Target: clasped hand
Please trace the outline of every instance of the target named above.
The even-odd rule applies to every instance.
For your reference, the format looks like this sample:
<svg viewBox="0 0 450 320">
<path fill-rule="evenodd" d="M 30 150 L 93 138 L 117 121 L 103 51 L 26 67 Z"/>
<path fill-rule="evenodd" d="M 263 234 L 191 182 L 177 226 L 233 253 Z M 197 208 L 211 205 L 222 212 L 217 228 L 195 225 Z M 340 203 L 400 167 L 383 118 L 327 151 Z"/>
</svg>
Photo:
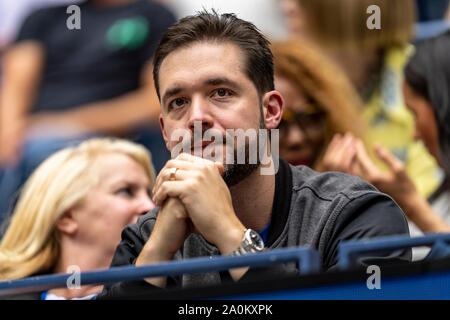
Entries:
<svg viewBox="0 0 450 320">
<path fill-rule="evenodd" d="M 180 247 L 189 233 L 194 232 L 201 234 L 207 241 L 218 247 L 222 254 L 229 254 L 238 246 L 244 232 L 245 228 L 237 217 L 233 208 L 231 194 L 221 175 L 224 169 L 223 164 L 200 158 L 186 153 L 183 153 L 168 162 L 157 177 L 153 191 L 155 204 L 161 207 L 153 232 L 159 233 L 163 230 L 179 229 L 177 236 L 178 242 L 174 243 L 173 238 L 168 238 L 161 234 L 161 238 L 165 238 L 173 244 L 171 251 Z M 166 206 L 171 204 L 172 198 L 180 202 L 175 209 L 171 209 Z"/>
</svg>

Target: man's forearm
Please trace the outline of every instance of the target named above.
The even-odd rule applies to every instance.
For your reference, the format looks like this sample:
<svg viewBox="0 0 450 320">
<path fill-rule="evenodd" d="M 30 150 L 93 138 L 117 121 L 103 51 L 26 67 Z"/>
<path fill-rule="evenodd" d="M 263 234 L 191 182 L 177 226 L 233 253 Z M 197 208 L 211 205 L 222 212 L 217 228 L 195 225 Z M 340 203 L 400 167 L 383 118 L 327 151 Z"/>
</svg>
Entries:
<svg viewBox="0 0 450 320">
<path fill-rule="evenodd" d="M 187 219 L 187 215 L 184 206 L 178 198 L 169 198 L 161 208 L 151 234 L 135 262 L 136 266 L 148 264 L 152 264 L 164 262 L 172 260 L 175 254 L 183 244 L 190 232 Z M 151 284 L 160 287 L 165 287 L 167 283 L 167 277 L 162 277 L 158 278 L 152 278 L 144 279 Z"/>
<path fill-rule="evenodd" d="M 23 136 L 29 124 L 29 113 L 34 101 L 42 72 L 44 57 L 44 49 L 40 43 L 33 41 L 25 41 L 25 42 L 17 44 L 8 49 L 2 58 L 3 76 L 2 83 L 0 89 L 0 163 L 5 164 L 15 164 L 18 160 Z"/>
<path fill-rule="evenodd" d="M 30 122 L 37 124 L 47 121 L 61 123 L 67 123 L 80 128 L 87 132 L 116 133 L 125 133 L 132 128 L 137 125 L 145 123 L 157 123 L 159 112 L 159 102 L 155 93 L 148 87 L 141 88 L 113 99 L 86 104 L 72 110 L 47 114 L 47 113 L 36 114 Z"/>
<path fill-rule="evenodd" d="M 3 72 L 2 83 L 0 89 L 0 125 L 7 125 L 17 120 L 23 120 L 28 114 L 32 106 L 40 79 L 43 66 L 44 56 L 44 50 L 39 43 L 32 41 L 28 41 L 16 45 L 7 50 L 2 58 L 2 66 Z"/>
<path fill-rule="evenodd" d="M 169 261 L 173 258 L 173 255 L 164 257 L 155 253 L 152 249 L 147 246 L 140 254 L 137 259 L 135 263 L 136 266 L 144 265 L 149 264 L 155 264 L 164 262 Z M 167 284 L 167 277 L 156 277 L 152 278 L 146 278 L 145 281 L 150 284 L 161 288 L 165 288 Z"/>
</svg>

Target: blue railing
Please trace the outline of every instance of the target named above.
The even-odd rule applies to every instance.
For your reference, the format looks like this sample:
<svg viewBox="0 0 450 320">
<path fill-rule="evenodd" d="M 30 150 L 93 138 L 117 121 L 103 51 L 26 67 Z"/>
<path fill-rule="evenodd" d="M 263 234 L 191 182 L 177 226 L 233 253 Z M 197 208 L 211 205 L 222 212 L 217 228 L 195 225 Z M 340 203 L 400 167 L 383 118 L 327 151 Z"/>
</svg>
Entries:
<svg viewBox="0 0 450 320">
<path fill-rule="evenodd" d="M 221 256 L 194 258 L 181 261 L 173 261 L 157 264 L 136 267 L 132 266 L 114 267 L 109 269 L 84 272 L 79 274 L 79 285 L 105 284 L 123 281 L 134 281 L 146 278 L 218 271 L 248 266 L 253 267 L 263 267 L 290 262 L 297 262 L 301 276 L 320 272 L 321 264 L 319 253 L 313 249 L 305 247 L 281 248 L 260 253 L 237 256 Z M 407 236 L 393 236 L 375 239 L 342 242 L 339 246 L 338 259 L 339 270 L 346 270 L 356 266 L 358 257 L 363 254 L 382 251 L 403 249 L 418 246 L 433 246 L 432 253 L 436 249 L 443 249 L 448 254 L 450 247 L 450 234 L 429 234 L 421 237 L 411 238 Z M 16 280 L 0 282 L 0 296 L 5 295 L 47 290 L 59 287 L 66 287 L 74 277 L 73 273 L 38 276 Z"/>
<path fill-rule="evenodd" d="M 343 242 L 339 245 L 338 260 L 339 269 L 344 270 L 357 266 L 357 259 L 361 254 L 392 250 L 403 249 L 420 246 L 433 246 L 432 253 L 434 249 L 441 250 L 447 248 L 450 241 L 450 233 L 446 233 L 444 234 L 428 234 L 420 237 L 398 236 L 392 236 L 375 239 L 348 241 Z"/>
<path fill-rule="evenodd" d="M 319 254 L 316 250 L 304 247 L 297 247 L 295 248 L 287 248 L 265 251 L 266 252 L 237 256 L 220 256 L 196 258 L 180 261 L 172 261 L 158 264 L 142 266 L 135 266 L 113 267 L 109 269 L 84 272 L 80 273 L 79 284 L 85 285 L 115 283 L 121 281 L 131 281 L 140 280 L 147 278 L 165 276 L 173 276 L 185 274 L 229 270 L 229 269 L 247 266 L 256 267 L 264 267 L 289 262 L 298 262 L 299 266 L 299 272 L 303 275 L 319 272 L 321 264 Z M 0 282 L 0 295 L 14 294 L 46 290 L 59 287 L 66 287 L 73 277 L 73 274 L 54 274 L 27 278 L 9 281 L 4 281 Z"/>
</svg>

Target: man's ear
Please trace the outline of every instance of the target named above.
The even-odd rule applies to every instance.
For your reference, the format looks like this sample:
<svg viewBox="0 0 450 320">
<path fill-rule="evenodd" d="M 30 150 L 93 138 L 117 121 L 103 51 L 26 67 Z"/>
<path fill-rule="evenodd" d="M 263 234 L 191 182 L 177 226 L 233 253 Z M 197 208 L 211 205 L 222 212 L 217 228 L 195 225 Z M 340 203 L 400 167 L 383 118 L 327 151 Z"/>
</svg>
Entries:
<svg viewBox="0 0 450 320">
<path fill-rule="evenodd" d="M 167 137 L 167 135 L 164 128 L 164 121 L 162 117 L 162 114 L 160 114 L 159 117 L 159 122 L 163 137 L 166 144 L 166 146 L 167 150 L 171 150 L 169 148 L 169 143 L 168 143 L 169 141 Z"/>
<path fill-rule="evenodd" d="M 265 124 L 267 129 L 273 129 L 277 128 L 281 120 L 282 115 L 284 108 L 284 103 L 283 99 L 281 95 L 278 91 L 274 90 L 264 94 L 262 102 L 263 108 L 263 113 Z"/>
<path fill-rule="evenodd" d="M 73 236 L 78 231 L 79 225 L 78 227 L 78 223 L 73 217 L 73 209 L 71 209 L 66 212 L 60 217 L 58 219 L 56 222 L 56 228 L 63 234 L 65 234 L 69 236 Z"/>
</svg>

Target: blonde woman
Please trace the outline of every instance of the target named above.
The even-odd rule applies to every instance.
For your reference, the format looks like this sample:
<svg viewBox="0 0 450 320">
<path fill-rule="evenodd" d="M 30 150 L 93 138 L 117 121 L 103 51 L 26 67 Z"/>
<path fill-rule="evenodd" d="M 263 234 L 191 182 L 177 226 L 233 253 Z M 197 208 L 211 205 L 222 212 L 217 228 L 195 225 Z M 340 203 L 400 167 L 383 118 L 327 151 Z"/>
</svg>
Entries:
<svg viewBox="0 0 450 320">
<path fill-rule="evenodd" d="M 119 243 L 122 229 L 127 225 L 136 222 L 138 217 L 154 207 L 149 194 L 154 182 L 155 176 L 149 152 L 143 147 L 134 143 L 119 139 L 98 138 L 84 141 L 79 146 L 66 148 L 52 155 L 38 167 L 26 183 L 19 199 L 8 228 L 0 244 L 0 280 L 16 279 L 39 274 L 58 273 L 67 273 L 69 267 L 75 265 L 83 271 L 108 268 L 116 247 Z M 99 286 L 84 286 L 79 289 L 58 288 L 42 293 L 27 295 L 21 298 L 54 299 L 91 298 L 103 288 Z"/>
</svg>

